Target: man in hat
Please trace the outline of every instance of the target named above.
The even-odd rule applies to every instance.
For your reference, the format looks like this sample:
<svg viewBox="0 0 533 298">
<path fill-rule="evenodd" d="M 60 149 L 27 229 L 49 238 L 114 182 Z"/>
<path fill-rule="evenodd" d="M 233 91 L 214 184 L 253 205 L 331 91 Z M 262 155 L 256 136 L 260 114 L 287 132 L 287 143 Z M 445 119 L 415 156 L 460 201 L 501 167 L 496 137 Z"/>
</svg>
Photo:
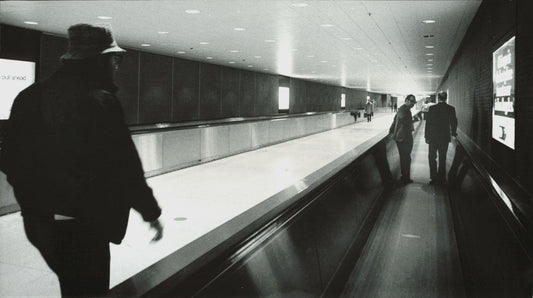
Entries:
<svg viewBox="0 0 533 298">
<path fill-rule="evenodd" d="M 15 196 L 21 208 L 26 235 L 30 241 L 39 251 L 51 269 L 58 275 L 62 296 L 95 296 L 105 294 L 109 288 L 110 264 L 109 242 L 120 243 L 125 233 L 130 209 L 135 208 L 156 232 L 153 241 L 161 239 L 163 229 L 159 219 L 161 210 L 145 180 L 141 163 L 124 120 L 121 106 L 115 94 L 114 78 L 124 52 L 114 40 L 111 32 L 107 27 L 78 24 L 70 27 L 68 31 L 69 44 L 67 53 L 63 55 L 61 68 L 49 78 L 34 84 L 21 92 L 14 101 L 10 118 L 4 131 L 0 165 L 14 189 Z"/>
</svg>

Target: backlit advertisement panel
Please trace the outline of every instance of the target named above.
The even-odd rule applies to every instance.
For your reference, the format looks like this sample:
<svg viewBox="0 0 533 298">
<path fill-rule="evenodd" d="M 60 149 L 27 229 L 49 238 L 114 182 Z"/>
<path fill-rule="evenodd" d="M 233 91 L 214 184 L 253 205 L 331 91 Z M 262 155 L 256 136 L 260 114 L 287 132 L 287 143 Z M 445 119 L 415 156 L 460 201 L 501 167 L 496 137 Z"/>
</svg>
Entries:
<svg viewBox="0 0 533 298">
<path fill-rule="evenodd" d="M 15 98 L 18 94 L 21 91 L 35 82 L 35 62 L 22 61 L 6 59 L 0 59 L 0 120 L 5 120 L 9 118 L 11 107 Z"/>
<path fill-rule="evenodd" d="M 493 53 L 493 98 L 492 131 L 492 138 L 513 149 L 515 148 L 515 113 L 514 109 L 515 93 L 515 37 L 513 37 L 505 43 Z"/>
</svg>

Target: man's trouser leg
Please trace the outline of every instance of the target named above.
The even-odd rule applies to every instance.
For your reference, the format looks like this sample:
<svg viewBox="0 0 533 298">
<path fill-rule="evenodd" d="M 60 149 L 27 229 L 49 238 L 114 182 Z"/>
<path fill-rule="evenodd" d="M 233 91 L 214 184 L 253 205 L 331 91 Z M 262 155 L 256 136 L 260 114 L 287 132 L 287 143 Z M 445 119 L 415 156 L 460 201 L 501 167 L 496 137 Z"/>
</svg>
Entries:
<svg viewBox="0 0 533 298">
<path fill-rule="evenodd" d="M 428 148 L 428 156 L 430 175 L 430 179 L 432 180 L 436 180 L 437 178 L 437 160 L 436 162 L 437 154 L 437 147 L 435 143 L 431 142 L 430 141 Z"/>
<path fill-rule="evenodd" d="M 27 236 L 30 241 L 39 251 L 49 266 L 57 274 L 60 284 L 62 296 L 103 296 L 109 288 L 110 262 L 109 245 L 108 241 L 101 239 L 94 230 L 76 220 L 67 220 L 55 221 L 51 219 L 44 220 L 24 217 L 24 225 Z"/>
<path fill-rule="evenodd" d="M 402 176 L 401 180 L 405 181 L 410 179 L 410 175 L 411 157 L 410 155 L 413 147 L 413 141 L 412 139 L 408 139 L 400 142 L 396 142 L 399 153 L 400 159 L 400 165 Z"/>
<path fill-rule="evenodd" d="M 439 157 L 438 158 L 439 161 L 438 170 L 437 176 L 440 181 L 446 181 L 446 159 L 448 146 L 448 142 L 445 143 L 439 144 L 438 143 L 437 148 Z"/>
</svg>

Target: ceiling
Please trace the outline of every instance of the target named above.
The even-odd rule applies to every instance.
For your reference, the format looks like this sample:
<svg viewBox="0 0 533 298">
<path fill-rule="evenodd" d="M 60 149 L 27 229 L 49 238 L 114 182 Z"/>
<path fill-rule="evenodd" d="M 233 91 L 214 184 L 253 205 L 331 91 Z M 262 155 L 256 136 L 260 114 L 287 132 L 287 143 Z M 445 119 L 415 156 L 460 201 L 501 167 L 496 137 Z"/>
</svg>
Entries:
<svg viewBox="0 0 533 298">
<path fill-rule="evenodd" d="M 482 0 L 375 1 L 259 0 L 186 0 L 182 1 L 0 1 L 0 23 L 66 36 L 68 26 L 78 23 L 109 23 L 120 46 L 189 59 L 255 71 L 282 75 L 335 85 L 397 95 L 431 93 L 437 88 Z M 427 25 L 423 20 L 435 20 Z"/>
</svg>

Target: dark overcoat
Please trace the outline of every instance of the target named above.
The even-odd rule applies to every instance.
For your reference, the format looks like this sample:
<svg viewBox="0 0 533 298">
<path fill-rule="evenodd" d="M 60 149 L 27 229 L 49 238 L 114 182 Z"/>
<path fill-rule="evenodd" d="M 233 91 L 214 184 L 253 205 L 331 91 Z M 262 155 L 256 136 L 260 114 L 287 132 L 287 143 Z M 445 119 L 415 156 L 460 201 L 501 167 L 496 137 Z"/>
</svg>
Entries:
<svg viewBox="0 0 533 298">
<path fill-rule="evenodd" d="M 447 143 L 451 141 L 451 136 L 456 136 L 457 124 L 457 120 L 456 115 L 455 108 L 449 105 L 444 102 L 439 102 L 438 104 L 430 106 L 430 107 L 426 115 L 425 138 L 428 143 Z"/>
<path fill-rule="evenodd" d="M 8 181 L 12 185 L 23 216 L 49 217 L 58 214 L 74 217 L 92 224 L 108 241 L 120 243 L 125 234 L 130 208 L 137 210 L 147 222 L 160 217 L 161 211 L 146 181 L 139 157 L 124 119 L 122 108 L 115 94 L 116 87 L 101 80 L 95 73 L 77 65 L 66 64 L 48 79 L 34 84 L 21 92 L 14 101 L 10 117 L 3 132 L 0 168 L 6 173 Z"/>
<path fill-rule="evenodd" d="M 395 141 L 400 142 L 407 140 L 412 140 L 412 132 L 414 131 L 414 127 L 412 121 L 412 114 L 409 107 L 404 104 L 398 110 L 397 114 L 396 114 L 389 130 L 390 135 L 391 134 Z"/>
</svg>

